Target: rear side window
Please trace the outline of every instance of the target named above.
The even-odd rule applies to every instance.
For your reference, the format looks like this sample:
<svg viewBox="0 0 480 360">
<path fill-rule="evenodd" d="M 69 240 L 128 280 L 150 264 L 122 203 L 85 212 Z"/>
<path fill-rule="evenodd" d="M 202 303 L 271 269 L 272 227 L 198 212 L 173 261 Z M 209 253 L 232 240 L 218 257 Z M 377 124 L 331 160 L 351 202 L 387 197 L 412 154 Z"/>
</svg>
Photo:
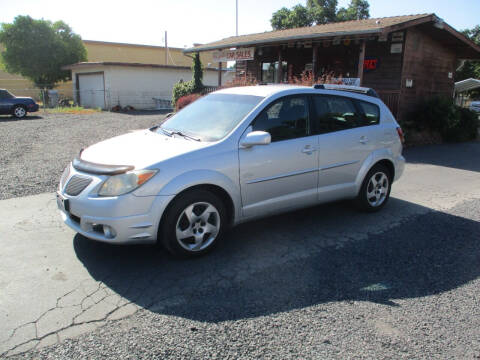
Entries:
<svg viewBox="0 0 480 360">
<path fill-rule="evenodd" d="M 380 111 L 379 107 L 375 104 L 374 104 L 367 102 L 358 100 L 357 102 L 363 113 L 362 116 L 361 121 L 361 125 L 359 126 L 366 126 L 379 124 L 380 118 Z"/>
<path fill-rule="evenodd" d="M 0 90 L 0 99 L 8 99 L 12 98 L 11 94 L 7 91 L 3 90 Z"/>
<path fill-rule="evenodd" d="M 258 115 L 253 124 L 253 131 L 265 131 L 270 133 L 273 142 L 278 141 L 292 139 L 307 136 L 309 133 L 309 114 L 307 97 L 303 96 L 290 96 L 278 100 L 264 110 Z"/>
<path fill-rule="evenodd" d="M 317 129 L 319 133 L 325 133 L 351 129 L 360 126 L 362 116 L 358 111 L 353 101 L 349 98 L 337 96 L 314 96 L 313 101 L 315 112 Z"/>
</svg>

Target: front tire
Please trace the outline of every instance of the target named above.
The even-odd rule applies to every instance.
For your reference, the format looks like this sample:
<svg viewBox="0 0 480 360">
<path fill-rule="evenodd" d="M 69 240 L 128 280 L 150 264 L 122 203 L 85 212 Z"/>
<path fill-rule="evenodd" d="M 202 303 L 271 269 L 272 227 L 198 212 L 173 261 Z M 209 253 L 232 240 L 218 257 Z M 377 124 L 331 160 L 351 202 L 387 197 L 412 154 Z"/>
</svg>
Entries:
<svg viewBox="0 0 480 360">
<path fill-rule="evenodd" d="M 18 118 L 20 119 L 25 117 L 27 113 L 26 109 L 22 106 L 19 105 L 15 106 L 12 113 L 14 117 Z"/>
<path fill-rule="evenodd" d="M 356 200 L 358 207 L 362 210 L 368 212 L 375 212 L 381 210 L 386 204 L 389 198 L 391 189 L 392 177 L 387 167 L 381 164 L 377 164 L 369 171 L 365 177 Z"/>
<path fill-rule="evenodd" d="M 165 248 L 171 253 L 177 256 L 186 257 L 194 257 L 202 255 L 210 251 L 217 245 L 223 234 L 227 223 L 225 206 L 221 200 L 211 192 L 203 190 L 197 190 L 184 193 L 179 195 L 168 208 L 159 233 L 161 241 Z"/>
</svg>

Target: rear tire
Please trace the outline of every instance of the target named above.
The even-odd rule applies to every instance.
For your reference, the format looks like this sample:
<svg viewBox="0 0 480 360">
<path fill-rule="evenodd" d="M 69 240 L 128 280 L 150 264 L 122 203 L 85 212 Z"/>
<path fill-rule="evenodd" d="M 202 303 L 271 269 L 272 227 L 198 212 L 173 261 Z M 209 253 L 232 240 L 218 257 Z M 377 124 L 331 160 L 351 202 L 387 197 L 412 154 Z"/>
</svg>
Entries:
<svg viewBox="0 0 480 360">
<path fill-rule="evenodd" d="M 12 114 L 15 117 L 21 119 L 19 118 L 23 118 L 26 116 L 27 112 L 25 108 L 26 107 L 20 106 L 22 105 L 18 105 L 14 107 Z"/>
<path fill-rule="evenodd" d="M 389 198 L 391 189 L 392 177 L 387 167 L 381 164 L 377 164 L 372 167 L 365 177 L 356 199 L 356 203 L 360 210 L 368 212 L 376 212 L 382 209 L 386 204 Z"/>
<path fill-rule="evenodd" d="M 226 211 L 223 203 L 217 196 L 210 192 L 205 190 L 197 190 L 180 194 L 167 209 L 160 228 L 159 238 L 164 247 L 171 253 L 176 256 L 185 257 L 195 257 L 200 256 L 210 251 L 217 245 L 221 238 L 227 225 Z"/>
</svg>

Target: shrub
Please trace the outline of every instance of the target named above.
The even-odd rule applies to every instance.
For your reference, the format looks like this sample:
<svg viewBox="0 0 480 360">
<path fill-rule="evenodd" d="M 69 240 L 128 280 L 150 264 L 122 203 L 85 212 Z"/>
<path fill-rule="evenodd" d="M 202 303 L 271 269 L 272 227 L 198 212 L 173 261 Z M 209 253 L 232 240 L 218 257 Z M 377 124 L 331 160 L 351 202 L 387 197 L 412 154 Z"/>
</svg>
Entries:
<svg viewBox="0 0 480 360">
<path fill-rule="evenodd" d="M 336 77 L 333 72 L 325 73 L 321 75 L 316 79 L 313 75 L 312 71 L 303 71 L 300 76 L 290 76 L 287 83 L 302 86 L 307 86 L 311 87 L 315 84 L 342 84 L 343 75 Z"/>
<path fill-rule="evenodd" d="M 237 76 L 233 79 L 225 83 L 221 88 L 239 87 L 244 86 L 250 86 L 257 85 L 257 81 L 255 77 L 254 77 L 250 74 L 246 74 L 242 76 Z"/>
<path fill-rule="evenodd" d="M 445 140 L 450 141 L 467 141 L 476 139 L 478 132 L 478 115 L 474 112 L 468 109 L 456 106 L 457 114 L 458 112 L 459 121 L 458 126 L 454 127 L 446 137 Z"/>
<path fill-rule="evenodd" d="M 174 85 L 172 92 L 172 103 L 175 108 L 176 104 L 179 98 L 192 94 L 194 91 L 194 85 L 192 81 L 185 82 L 181 81 L 180 81 Z"/>
<path fill-rule="evenodd" d="M 178 99 L 176 105 L 176 111 L 178 111 L 185 107 L 196 100 L 202 96 L 199 94 L 191 94 L 189 95 L 183 96 Z"/>
<path fill-rule="evenodd" d="M 456 106 L 452 100 L 447 98 L 436 97 L 428 100 L 421 104 L 413 113 L 410 121 L 405 121 L 402 125 L 409 129 L 420 131 L 427 130 L 439 132 L 444 141 L 452 142 L 465 141 L 475 139 L 477 135 L 477 130 L 478 122 L 476 114 L 469 110 Z"/>
<path fill-rule="evenodd" d="M 175 108 L 177 107 L 177 102 L 181 97 L 189 95 L 195 93 L 199 93 L 203 90 L 204 86 L 202 82 L 203 76 L 203 71 L 201 61 L 198 53 L 195 53 L 193 57 L 192 66 L 192 80 L 185 82 L 182 80 L 175 84 L 172 90 L 172 103 Z"/>
</svg>

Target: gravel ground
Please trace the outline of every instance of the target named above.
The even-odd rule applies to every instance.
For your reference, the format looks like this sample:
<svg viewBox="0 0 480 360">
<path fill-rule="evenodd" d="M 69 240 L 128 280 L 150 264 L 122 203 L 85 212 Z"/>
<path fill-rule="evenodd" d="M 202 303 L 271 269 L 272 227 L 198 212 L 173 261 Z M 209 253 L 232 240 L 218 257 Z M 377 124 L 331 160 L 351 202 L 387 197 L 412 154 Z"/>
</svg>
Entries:
<svg viewBox="0 0 480 360">
<path fill-rule="evenodd" d="M 149 112 L 131 114 L 125 114 L 105 112 L 84 115 L 56 114 L 42 114 L 29 116 L 23 120 L 16 120 L 10 117 L 0 116 L 0 200 L 15 197 L 55 191 L 61 174 L 66 165 L 78 154 L 79 150 L 96 142 L 137 129 L 147 128 L 160 122 L 164 117 L 161 113 Z"/>
<path fill-rule="evenodd" d="M 159 309 L 142 310 L 127 319 L 111 322 L 91 333 L 35 352 L 30 352 L 12 358 L 69 359 L 89 358 L 104 359 L 255 359 L 480 359 L 480 312 L 479 295 L 480 279 L 480 199 L 464 202 L 447 212 L 433 211 L 411 218 L 385 232 L 371 235 L 365 241 L 350 243 L 343 248 L 329 247 L 312 251 L 308 258 L 294 260 L 264 270 L 246 279 L 207 285 L 200 284 L 184 293 L 186 303 L 172 300 Z M 113 257 L 108 248 L 91 245 L 98 257 L 96 261 Z M 123 254 L 116 253 L 115 258 L 128 267 L 128 251 Z M 140 271 L 136 263 L 130 272 Z M 276 219 L 286 221 L 286 215 Z M 227 259 L 227 253 L 218 257 Z"/>
</svg>

